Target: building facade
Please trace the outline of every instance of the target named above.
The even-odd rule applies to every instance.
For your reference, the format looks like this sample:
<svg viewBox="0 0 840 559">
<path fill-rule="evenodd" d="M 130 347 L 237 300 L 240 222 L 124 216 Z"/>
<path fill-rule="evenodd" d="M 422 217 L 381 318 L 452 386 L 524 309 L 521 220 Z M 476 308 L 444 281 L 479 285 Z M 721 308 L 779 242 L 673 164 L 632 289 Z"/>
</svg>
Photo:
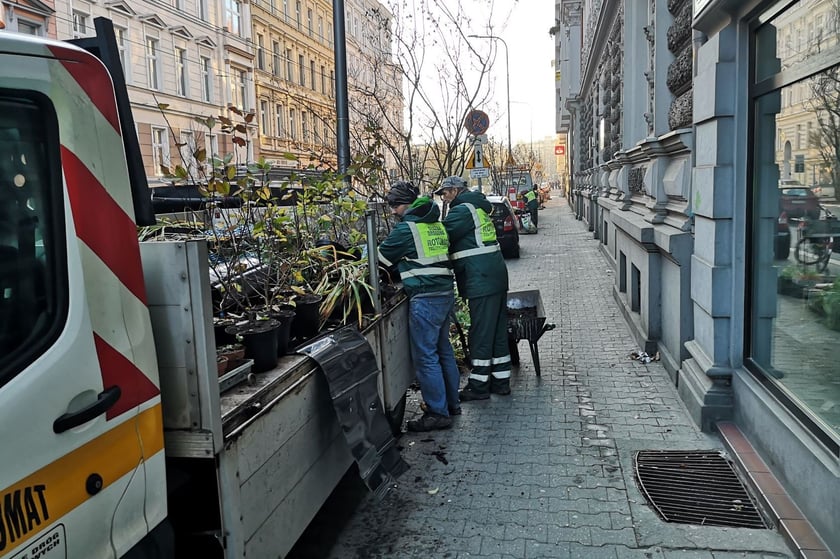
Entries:
<svg viewBox="0 0 840 559">
<path fill-rule="evenodd" d="M 397 148 L 403 145 L 405 136 L 404 129 L 403 74 L 395 64 L 392 43 L 393 14 L 381 3 L 370 0 L 347 0 L 345 7 L 347 46 L 347 65 L 348 81 L 350 140 L 351 152 L 367 153 L 373 139 L 370 130 L 375 127 L 383 145 L 379 152 L 386 175 L 390 181 L 399 178 L 396 159 L 401 151 Z"/>
<path fill-rule="evenodd" d="M 713 431 L 720 420 L 735 421 L 833 552 L 840 551 L 836 520 L 840 512 L 840 362 L 834 349 L 840 337 L 840 262 L 826 251 L 840 230 L 828 215 L 840 208 L 833 200 L 840 161 L 840 5 L 831 0 L 649 0 L 645 2 L 557 0 L 558 62 L 571 77 L 579 64 L 580 85 L 571 80 L 558 86 L 558 131 L 568 126 L 575 214 L 598 240 L 615 273 L 614 292 L 642 349 L 660 355 L 690 413 L 704 430 Z M 808 195 L 808 186 L 818 187 L 823 208 Z"/>
<path fill-rule="evenodd" d="M 212 155 L 234 154 L 237 164 L 265 158 L 273 166 L 300 169 L 313 165 L 336 166 L 336 87 L 333 8 L 329 0 L 202 0 L 140 1 L 108 0 L 2 0 L 4 29 L 64 39 L 94 36 L 94 19 L 101 16 L 113 22 L 141 150 L 150 186 L 166 184 L 178 165 L 185 169 L 189 180 L 203 180 Z M 354 66 L 350 81 L 374 90 L 392 121 L 402 123 L 402 88 L 390 56 L 390 14 L 377 2 L 353 0 L 346 10 L 348 24 L 347 49 Z M 245 143 L 236 143 L 222 128 L 222 118 L 245 127 L 238 133 Z M 375 56 L 384 59 L 392 71 L 374 72 L 364 66 Z M 206 161 L 196 161 L 195 153 L 207 153 Z M 356 118 L 357 130 L 365 120 Z M 363 99 L 355 99 L 357 112 Z M 355 107 L 351 96 L 351 114 Z"/>
<path fill-rule="evenodd" d="M 314 160 L 322 161 L 334 167 L 336 163 L 335 124 L 336 119 L 334 45 L 332 6 L 327 0 L 258 0 L 252 6 L 253 34 L 256 55 L 254 67 L 260 154 L 271 164 L 283 167 L 305 168 Z"/>
<path fill-rule="evenodd" d="M 218 124 L 212 128 L 198 122 L 196 118 L 235 117 L 227 107 L 234 106 L 244 113 L 254 109 L 253 67 L 254 51 L 251 44 L 250 4 L 236 0 L 176 0 L 172 2 L 145 0 L 139 2 L 113 1 L 60 0 L 56 5 L 58 39 L 94 36 L 94 19 L 101 16 L 113 21 L 121 60 L 146 171 L 151 185 L 158 184 L 179 165 L 187 170 L 191 178 L 199 180 L 203 162 L 197 162 L 194 155 L 201 147 L 209 154 L 236 153 L 237 160 L 243 162 L 254 156 L 252 141 L 242 150 L 231 143 L 229 136 L 221 133 Z"/>
</svg>

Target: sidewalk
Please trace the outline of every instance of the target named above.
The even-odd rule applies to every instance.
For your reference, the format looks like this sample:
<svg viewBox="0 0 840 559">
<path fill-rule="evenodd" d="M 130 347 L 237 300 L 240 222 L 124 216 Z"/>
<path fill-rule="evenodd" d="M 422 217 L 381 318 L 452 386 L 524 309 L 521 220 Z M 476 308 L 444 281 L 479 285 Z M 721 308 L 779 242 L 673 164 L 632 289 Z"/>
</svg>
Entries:
<svg viewBox="0 0 840 559">
<path fill-rule="evenodd" d="M 633 456 L 637 450 L 693 450 L 722 448 L 719 438 L 701 433 L 693 424 L 660 362 L 644 365 L 628 357 L 636 347 L 612 295 L 613 274 L 598 250 L 598 243 L 556 195 L 540 213 L 540 234 L 521 236 L 521 259 L 508 261 L 512 291 L 539 289 L 548 320 L 558 327 L 544 334 L 538 343 L 542 376 L 536 378 L 526 340 L 519 343 L 522 366 L 513 372 L 511 397 L 493 395 L 490 401 L 466 403 L 452 430 L 427 434 L 406 433 L 400 440 L 403 458 L 412 466 L 382 503 L 366 495 L 343 528 L 328 557 L 336 559 L 365 558 L 637 558 L 642 559 L 691 558 L 714 559 L 793 557 L 779 533 L 773 530 L 707 527 L 662 522 L 639 491 L 633 473 Z M 410 393 L 407 419 L 419 413 L 419 393 Z"/>
</svg>

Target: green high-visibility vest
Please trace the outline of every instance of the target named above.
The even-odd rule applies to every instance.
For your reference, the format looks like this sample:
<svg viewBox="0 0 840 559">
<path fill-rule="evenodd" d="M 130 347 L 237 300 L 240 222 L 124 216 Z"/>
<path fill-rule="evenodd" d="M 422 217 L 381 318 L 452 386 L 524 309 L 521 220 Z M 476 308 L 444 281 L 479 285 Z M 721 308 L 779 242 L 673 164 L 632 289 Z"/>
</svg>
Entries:
<svg viewBox="0 0 840 559">
<path fill-rule="evenodd" d="M 535 192 L 533 191 L 528 191 L 525 195 L 525 199 L 529 202 L 535 200 L 536 196 Z"/>
<path fill-rule="evenodd" d="M 406 222 L 413 238 L 417 259 L 405 258 L 406 262 L 414 264 L 416 266 L 401 271 L 400 276 L 403 281 L 413 277 L 422 276 L 453 276 L 452 272 L 448 264 L 449 257 L 448 253 L 449 245 L 448 236 L 442 222 L 426 223 Z"/>
<path fill-rule="evenodd" d="M 476 210 L 479 220 L 480 226 L 481 242 L 486 243 L 495 242 L 497 239 L 495 225 L 483 209 L 477 208 Z"/>
<path fill-rule="evenodd" d="M 447 234 L 442 222 L 426 223 L 407 222 L 407 224 L 412 233 L 414 240 L 415 249 L 418 255 L 416 262 L 427 265 L 447 260 L 449 243 Z"/>
</svg>

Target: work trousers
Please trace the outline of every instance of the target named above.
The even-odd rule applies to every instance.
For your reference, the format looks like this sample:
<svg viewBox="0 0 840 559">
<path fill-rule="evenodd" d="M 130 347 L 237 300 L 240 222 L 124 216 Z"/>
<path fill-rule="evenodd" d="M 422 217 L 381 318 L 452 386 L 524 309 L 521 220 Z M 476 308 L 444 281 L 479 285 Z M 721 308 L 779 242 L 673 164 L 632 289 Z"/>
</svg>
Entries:
<svg viewBox="0 0 840 559">
<path fill-rule="evenodd" d="M 528 210 L 530 214 L 532 222 L 535 228 L 538 227 L 538 205 L 534 205 L 533 207 L 529 207 Z"/>
<path fill-rule="evenodd" d="M 507 337 L 507 294 L 504 292 L 488 296 L 468 299 L 470 319 L 469 338 L 469 346 L 472 368 L 467 385 L 475 392 L 484 393 L 489 392 L 491 383 L 495 389 L 509 389 L 511 362 Z"/>
</svg>

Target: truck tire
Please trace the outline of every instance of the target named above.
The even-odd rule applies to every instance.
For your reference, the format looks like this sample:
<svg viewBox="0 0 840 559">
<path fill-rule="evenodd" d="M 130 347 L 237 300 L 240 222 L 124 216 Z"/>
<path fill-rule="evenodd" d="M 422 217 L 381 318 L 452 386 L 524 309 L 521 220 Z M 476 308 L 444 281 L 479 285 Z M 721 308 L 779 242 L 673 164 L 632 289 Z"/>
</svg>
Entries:
<svg viewBox="0 0 840 559">
<path fill-rule="evenodd" d="M 407 394 L 404 394 L 393 410 L 386 410 L 386 417 L 391 428 L 392 433 L 395 438 L 399 438 L 402 434 L 402 425 L 405 415 L 407 398 Z"/>
</svg>

